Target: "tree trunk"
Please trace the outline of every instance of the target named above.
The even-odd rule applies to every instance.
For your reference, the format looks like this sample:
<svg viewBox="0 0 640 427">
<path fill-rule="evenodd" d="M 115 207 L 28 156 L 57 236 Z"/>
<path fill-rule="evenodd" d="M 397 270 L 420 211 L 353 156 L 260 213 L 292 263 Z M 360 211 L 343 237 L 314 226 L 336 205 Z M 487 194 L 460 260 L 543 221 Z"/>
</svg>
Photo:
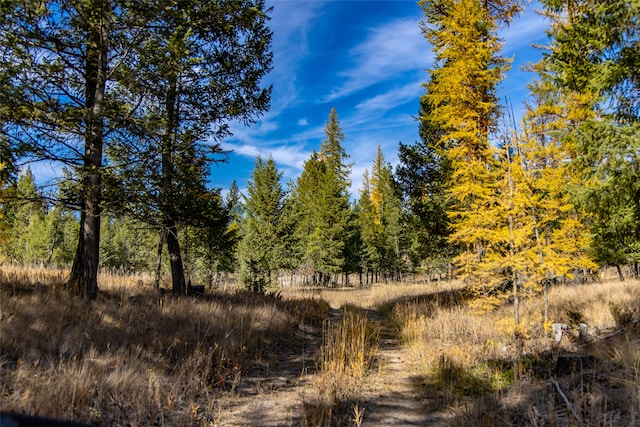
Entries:
<svg viewBox="0 0 640 427">
<path fill-rule="evenodd" d="M 174 164 L 173 160 L 175 149 L 175 136 L 178 124 L 178 111 L 176 111 L 178 95 L 178 77 L 175 73 L 168 77 L 168 85 L 165 103 L 167 125 L 162 140 L 162 151 L 161 160 L 162 168 L 161 185 L 163 220 L 171 269 L 172 285 L 173 294 L 181 295 L 186 293 L 186 285 L 183 266 L 174 214 L 173 201 L 173 174 Z"/>
<path fill-rule="evenodd" d="M 172 218 L 165 219 L 166 238 L 169 257 L 170 261 L 172 282 L 172 290 L 174 294 L 183 295 L 186 293 L 186 284 L 184 271 L 177 232 L 177 228 L 175 222 Z"/>
<path fill-rule="evenodd" d="M 159 242 L 157 249 L 156 260 L 156 264 L 154 282 L 154 288 L 159 290 L 160 286 L 160 281 L 162 261 L 162 251 L 165 239 L 165 230 L 161 226 Z"/>
<path fill-rule="evenodd" d="M 88 24 L 89 30 L 86 46 L 85 83 L 85 95 L 86 121 L 84 163 L 82 173 L 82 208 L 80 222 L 79 240 L 70 276 L 66 286 L 69 291 L 84 298 L 92 299 L 98 294 L 97 277 L 99 257 L 101 199 L 101 178 L 104 120 L 104 100 L 107 75 L 107 20 L 110 13 L 108 0 L 96 0 L 88 7 L 90 16 Z"/>
<path fill-rule="evenodd" d="M 514 198 L 514 186 L 511 168 L 510 146 L 508 143 L 506 150 L 508 165 L 509 202 L 509 213 L 508 217 L 509 237 L 509 253 L 512 271 L 512 277 L 511 277 L 513 289 L 514 319 L 516 326 L 519 326 L 520 320 L 520 313 L 519 311 L 520 305 L 518 289 L 518 277 L 517 270 L 515 266 L 515 248 L 513 216 L 514 204 L 513 200 Z"/>
</svg>

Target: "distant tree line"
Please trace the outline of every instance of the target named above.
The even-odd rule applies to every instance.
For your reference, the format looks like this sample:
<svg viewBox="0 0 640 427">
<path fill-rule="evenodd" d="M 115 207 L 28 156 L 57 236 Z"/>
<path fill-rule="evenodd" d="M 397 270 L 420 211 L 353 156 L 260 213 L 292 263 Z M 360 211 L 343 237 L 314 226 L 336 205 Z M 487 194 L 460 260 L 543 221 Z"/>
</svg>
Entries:
<svg viewBox="0 0 640 427">
<path fill-rule="evenodd" d="M 69 288 L 91 296 L 98 265 L 125 271 L 159 271 L 169 264 L 174 292 L 184 293 L 188 277 L 199 283 L 214 284 L 220 274 L 236 272 L 242 285 L 257 292 L 282 282 L 317 286 L 364 285 L 380 281 L 402 280 L 408 272 L 455 275 L 484 297 L 483 304 L 490 306 L 508 289 L 515 302 L 515 319 L 522 292 L 545 292 L 549 283 L 606 265 L 630 268 L 637 277 L 640 262 L 640 42 L 637 24 L 640 4 L 619 0 L 542 1 L 543 12 L 550 22 L 549 42 L 540 61 L 529 66 L 535 77 L 525 111 L 519 123 L 498 99 L 496 89 L 511 61 L 501 56 L 500 27 L 511 23 L 523 4 L 513 0 L 430 0 L 419 3 L 424 10 L 423 31 L 436 56 L 417 115 L 420 141 L 399 144 L 399 165 L 393 170 L 379 149 L 357 195 L 349 194 L 351 168 L 337 111 L 330 110 L 323 142 L 304 164 L 301 176 L 287 184 L 272 158 L 258 158 L 245 195 L 234 182 L 223 200 L 220 190 L 206 186 L 209 163 L 225 159 L 217 142 L 228 135 L 228 119 L 250 122 L 268 108 L 270 88 L 259 88 L 259 80 L 271 68 L 270 31 L 262 2 L 150 1 L 150 9 L 137 10 L 137 2 L 93 0 L 93 2 L 49 1 L 48 7 L 31 6 L 31 2 L 4 2 L 1 46 L 5 67 L 0 74 L 2 133 L 0 137 L 2 261 L 73 266 Z M 68 165 L 66 179 L 47 197 L 35 185 L 32 173 L 16 166 L 24 158 L 59 160 Z M 80 281 L 75 271 L 97 269 Z M 47 84 L 31 85 L 32 78 Z"/>
</svg>

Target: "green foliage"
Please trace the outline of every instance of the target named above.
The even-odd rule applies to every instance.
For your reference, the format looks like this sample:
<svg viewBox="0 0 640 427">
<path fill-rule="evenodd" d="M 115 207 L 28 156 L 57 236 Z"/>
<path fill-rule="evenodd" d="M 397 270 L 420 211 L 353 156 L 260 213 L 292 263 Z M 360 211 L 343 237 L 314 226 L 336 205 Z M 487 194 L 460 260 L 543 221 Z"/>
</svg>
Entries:
<svg viewBox="0 0 640 427">
<path fill-rule="evenodd" d="M 107 217 L 101 227 L 100 265 L 109 269 L 130 273 L 136 273 L 146 271 L 152 271 L 156 255 L 157 233 L 141 222 L 131 218 L 123 217 Z"/>
<path fill-rule="evenodd" d="M 2 124 L 2 156 L 6 140 L 15 141 L 16 149 L 24 146 L 33 158 L 63 162 L 79 175 L 81 203 L 80 243 L 68 288 L 95 297 L 101 209 L 106 205 L 110 211 L 164 226 L 178 288 L 183 288 L 183 283 L 176 223 L 222 228 L 218 225 L 226 222 L 218 193 L 207 189 L 205 180 L 210 164 L 221 152 L 220 147 L 210 142 L 229 135 L 228 122 L 233 119 L 249 124 L 267 109 L 270 101 L 270 88 L 260 87 L 260 81 L 271 68 L 271 33 L 266 24 L 269 12 L 262 0 L 215 2 L 193 0 L 174 2 L 117 2 L 109 0 L 70 2 L 49 0 L 42 2 L 9 1 L 2 4 L 0 47 L 7 66 L 0 71 L 0 117 Z M 104 161 L 110 168 L 103 169 L 103 150 L 106 155 Z"/>
<path fill-rule="evenodd" d="M 575 161 L 587 186 L 576 189 L 575 195 L 578 202 L 586 211 L 592 213 L 594 220 L 594 232 L 593 255 L 599 263 L 609 265 L 622 265 L 640 262 L 640 170 L 637 166 L 640 162 L 640 122 L 621 126 L 611 121 L 587 121 L 580 126 L 577 137 L 579 150 L 583 154 Z"/>
<path fill-rule="evenodd" d="M 565 312 L 570 324 L 574 326 L 577 326 L 584 321 L 584 316 L 582 312 L 579 308 L 568 308 Z"/>
<path fill-rule="evenodd" d="M 610 303 L 609 307 L 611 314 L 614 319 L 616 326 L 620 328 L 625 328 L 631 325 L 636 318 L 638 314 L 638 310 L 640 306 L 632 307 L 634 306 L 625 307 L 614 303 Z"/>
<path fill-rule="evenodd" d="M 452 257 L 454 250 L 447 240 L 451 231 L 447 210 L 451 207 L 446 195 L 448 188 L 451 184 L 451 166 L 449 160 L 439 148 L 442 132 L 431 116 L 431 106 L 427 98 L 423 97 L 421 101 L 419 130 L 421 140 L 411 145 L 400 144 L 398 153 L 400 162 L 395 174 L 403 199 L 403 224 L 407 227 L 408 253 L 414 267 L 423 267 L 431 270 L 434 264 L 447 264 L 446 260 Z"/>
<path fill-rule="evenodd" d="M 294 192 L 295 197 L 292 208 L 296 215 L 295 238 L 301 259 L 299 267 L 305 275 L 314 277 L 319 274 L 323 283 L 328 282 L 331 276 L 355 268 L 357 264 L 353 259 L 357 238 L 353 224 L 353 215 L 350 204 L 348 190 L 349 184 L 348 177 L 351 166 L 343 162 L 348 158 L 341 144 L 344 138 L 335 110 L 333 108 L 325 128 L 327 138 L 322 144 L 320 153 L 315 152 L 305 163 Z"/>
<path fill-rule="evenodd" d="M 440 358 L 436 371 L 428 380 L 428 384 L 442 389 L 448 389 L 454 396 L 478 396 L 501 390 L 512 385 L 514 380 L 513 366 L 510 362 L 494 361 L 489 361 L 473 366 L 464 367 L 448 357 L 444 356 Z"/>
<path fill-rule="evenodd" d="M 2 119 L 2 139 L 8 137 L 16 147 L 34 159 L 64 163 L 78 172 L 82 188 L 79 243 L 67 288 L 76 294 L 89 298 L 96 297 L 101 198 L 102 153 L 104 145 L 121 136 L 112 131 L 114 127 L 122 127 L 123 116 L 118 115 L 122 104 L 111 95 L 116 70 L 129 52 L 126 48 L 135 38 L 128 31 L 132 29 L 123 23 L 128 15 L 111 1 L 93 0 L 78 2 L 65 2 L 46 0 L 41 2 L 12 1 L 3 3 L 5 11 L 0 19 L 0 47 L 3 53 L 3 63 L 11 64 L 0 73 L 0 100 Z"/>
<path fill-rule="evenodd" d="M 403 253 L 401 249 L 403 237 L 401 218 L 401 203 L 397 193 L 397 187 L 393 178 L 391 166 L 385 162 L 379 145 L 372 169 L 371 176 L 365 171 L 363 186 L 358 204 L 358 211 L 361 237 L 363 246 L 362 263 L 365 271 L 381 271 L 388 275 L 402 271 L 402 257 Z"/>
<path fill-rule="evenodd" d="M 29 168 L 24 173 L 20 175 L 18 181 L 6 206 L 7 226 L 5 237 L 6 243 L 0 250 L 3 257 L 10 261 L 25 265 L 33 265 L 37 264 L 63 266 L 68 265 L 73 259 L 78 233 L 78 222 L 69 211 L 57 206 L 49 206 L 40 192 L 36 188 L 34 177 Z"/>
<path fill-rule="evenodd" d="M 551 34 L 554 40 L 547 55 L 557 86 L 579 93 L 595 93 L 600 99 L 600 107 L 616 115 L 619 120 L 624 122 L 637 121 L 640 117 L 640 105 L 638 101 L 638 92 L 640 88 L 640 31 L 637 26 L 640 15 L 640 3 L 636 0 L 582 0 L 569 2 L 553 0 L 542 0 L 547 14 L 553 18 Z"/>
<path fill-rule="evenodd" d="M 555 93 L 566 107 L 565 117 L 574 117 L 569 126 L 558 127 L 557 133 L 569 151 L 573 164 L 575 179 L 572 186 L 573 201 L 592 220 L 594 237 L 591 254 L 598 263 L 617 265 L 638 262 L 640 245 L 640 189 L 637 163 L 640 150 L 640 140 L 638 92 L 640 88 L 640 34 L 637 23 L 640 16 L 640 3 L 623 1 L 582 0 L 577 2 L 543 1 L 546 15 L 550 18 L 552 41 L 539 69 L 545 81 L 551 83 L 544 87 L 548 93 Z"/>
<path fill-rule="evenodd" d="M 10 183 L 15 182 L 16 169 L 15 164 L 15 155 L 17 151 L 16 147 L 12 147 L 8 140 L 4 135 L 4 131 L 0 131 L 0 191 L 8 186 Z M 5 122 L 3 121 L 0 115 L 0 122 Z M 2 83 L 0 83 L 1 88 Z"/>
<path fill-rule="evenodd" d="M 287 241 L 282 221 L 286 195 L 280 182 L 282 173 L 278 171 L 275 163 L 271 157 L 265 162 L 258 156 L 248 187 L 244 205 L 245 217 L 242 224 L 242 239 L 239 244 L 238 253 L 240 264 L 240 279 L 242 284 L 255 292 L 264 293 L 266 287 L 272 285 L 273 275 L 284 263 Z"/>
<path fill-rule="evenodd" d="M 143 12 L 146 32 L 144 41 L 136 46 L 137 57 L 141 59 L 126 71 L 137 78 L 126 81 L 125 89 L 137 95 L 148 108 L 139 110 L 142 125 L 141 138 L 145 148 L 132 148 L 126 144 L 116 149 L 114 155 L 123 166 L 131 152 L 142 153 L 142 162 L 129 180 L 146 183 L 138 197 L 159 213 L 149 217 L 165 229 L 171 263 L 174 292 L 184 292 L 181 252 L 177 237 L 177 225 L 195 226 L 205 231 L 209 238 L 208 257 L 213 263 L 213 252 L 227 245 L 220 239 L 229 230 L 219 191 L 207 189 L 206 181 L 211 163 L 220 160 L 218 156 L 223 153 L 219 145 L 210 143 L 229 135 L 228 122 L 235 119 L 249 124 L 267 109 L 270 101 L 270 89 L 260 87 L 261 78 L 271 69 L 270 32 L 266 26 L 267 14 L 263 1 L 213 2 L 193 0 L 177 2 L 166 7 L 162 3 Z M 125 166 L 122 172 L 126 176 L 131 173 Z M 151 204 L 148 195 L 155 196 Z M 230 58 L 244 58 L 231 62 Z M 145 180 L 136 179 L 141 174 Z"/>
<path fill-rule="evenodd" d="M 329 115 L 329 120 L 325 124 L 325 129 L 326 139 L 322 141 L 319 155 L 321 160 L 326 164 L 328 169 L 333 170 L 337 178 L 337 180 L 345 185 L 344 192 L 350 184 L 348 178 L 352 165 L 345 163 L 349 157 L 346 153 L 342 145 L 345 138 L 344 134 L 340 125 L 338 116 L 335 108 L 332 108 Z"/>
</svg>

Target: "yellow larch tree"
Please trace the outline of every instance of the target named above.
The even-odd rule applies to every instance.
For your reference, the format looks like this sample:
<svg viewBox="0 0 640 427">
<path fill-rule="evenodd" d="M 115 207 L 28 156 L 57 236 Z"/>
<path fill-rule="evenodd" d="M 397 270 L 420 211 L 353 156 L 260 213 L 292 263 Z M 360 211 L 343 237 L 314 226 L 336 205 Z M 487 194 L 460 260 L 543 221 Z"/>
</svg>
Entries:
<svg viewBox="0 0 640 427">
<path fill-rule="evenodd" d="M 500 110 L 495 92 L 496 88 L 510 62 L 499 55 L 502 45 L 496 34 L 499 26 L 510 21 L 519 8 L 519 3 L 514 1 L 446 0 L 424 0 L 419 3 L 424 11 L 423 32 L 433 47 L 435 54 L 435 66 L 430 72 L 430 82 L 426 84 L 426 97 L 433 107 L 429 119 L 438 124 L 443 131 L 440 147 L 451 163 L 453 172 L 449 196 L 453 201 L 453 208 L 449 213 L 453 231 L 449 240 L 460 249 L 460 253 L 453 262 L 457 263 L 459 276 L 468 283 L 476 285 L 486 283 L 486 275 L 482 265 L 489 249 L 487 237 L 495 226 L 495 219 L 487 214 L 495 202 L 495 188 L 498 183 L 496 152 L 490 141 L 490 136 L 496 131 Z"/>
<path fill-rule="evenodd" d="M 515 139 L 522 169 L 521 183 L 526 199 L 524 207 L 532 227 L 527 245 L 523 250 L 523 261 L 520 268 L 526 284 L 539 289 L 541 284 L 545 293 L 545 322 L 548 316 L 546 308 L 546 286 L 551 280 L 564 277 L 572 278 L 574 268 L 596 269 L 597 265 L 588 256 L 591 236 L 585 212 L 579 212 L 571 200 L 570 189 L 583 184 L 575 170 L 574 161 L 577 155 L 575 142 L 565 136 L 568 129 L 574 129 L 581 123 L 593 117 L 593 97 L 568 91 L 559 92 L 551 87 L 544 72 L 531 86 L 533 102 L 528 104 L 519 137 Z M 544 68 L 544 62 L 535 67 Z"/>
<path fill-rule="evenodd" d="M 553 89 L 545 75 L 541 72 L 541 78 L 530 85 L 533 103 L 529 103 L 518 134 L 514 128 L 506 136 L 500 162 L 501 178 L 493 194 L 495 201 L 486 215 L 494 221 L 487 234 L 488 250 L 482 264 L 483 271 L 492 272 L 494 280 L 510 280 L 513 286 L 515 324 L 519 324 L 519 290 L 546 290 L 546 286 L 551 280 L 563 277 L 571 278 L 574 268 L 597 268 L 587 255 L 590 235 L 583 215 L 579 214 L 570 197 L 569 189 L 578 184 L 572 161 L 576 155 L 576 148 L 570 138 L 565 138 L 565 131 L 578 125 L 592 114 L 591 104 L 588 98 L 570 93 L 560 93 Z M 543 320 L 547 321 L 546 303 Z M 544 67 L 542 63 L 535 66 L 540 69 Z"/>
<path fill-rule="evenodd" d="M 6 223 L 6 219 L 2 208 L 5 204 L 3 200 L 6 192 L 3 171 L 6 168 L 5 163 L 0 162 L 0 244 L 5 245 L 7 239 L 5 233 L 7 227 Z"/>
</svg>

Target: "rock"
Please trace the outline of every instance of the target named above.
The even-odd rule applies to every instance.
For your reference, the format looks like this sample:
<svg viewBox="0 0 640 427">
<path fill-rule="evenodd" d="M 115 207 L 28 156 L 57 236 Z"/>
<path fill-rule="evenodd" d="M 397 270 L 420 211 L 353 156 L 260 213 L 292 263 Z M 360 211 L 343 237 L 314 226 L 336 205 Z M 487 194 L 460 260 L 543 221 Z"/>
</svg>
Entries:
<svg viewBox="0 0 640 427">
<path fill-rule="evenodd" d="M 591 341 L 591 337 L 589 331 L 589 327 L 588 325 L 584 323 L 580 323 L 579 328 L 579 335 L 580 339 L 584 342 L 589 342 Z"/>
<path fill-rule="evenodd" d="M 558 342 L 561 341 L 563 335 L 563 331 L 565 331 L 569 330 L 569 325 L 560 323 L 555 323 L 553 324 L 552 325 L 552 333 L 553 337 L 557 343 Z"/>
</svg>

